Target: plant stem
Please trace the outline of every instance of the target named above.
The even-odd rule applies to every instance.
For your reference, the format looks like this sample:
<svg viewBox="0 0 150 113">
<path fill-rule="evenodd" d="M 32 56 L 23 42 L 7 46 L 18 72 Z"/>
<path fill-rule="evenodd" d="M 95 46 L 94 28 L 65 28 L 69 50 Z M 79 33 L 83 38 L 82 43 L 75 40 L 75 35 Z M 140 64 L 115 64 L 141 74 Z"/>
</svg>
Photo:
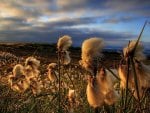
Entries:
<svg viewBox="0 0 150 113">
<path fill-rule="evenodd" d="M 61 65 L 60 61 L 61 57 L 61 53 L 62 52 L 58 51 L 58 113 L 62 112 L 61 111 L 61 97 L 60 92 L 61 88 L 60 90 L 61 86 L 60 85 L 61 83 L 61 77 L 60 79 L 61 72 L 60 67 L 61 69 Z"/>
<path fill-rule="evenodd" d="M 133 59 L 131 59 L 132 68 L 133 68 L 134 77 L 135 89 L 136 89 L 135 92 L 137 95 L 139 106 L 141 111 L 140 97 L 139 92 L 139 90 L 138 82 L 140 82 L 138 80 L 136 71 L 135 66 Z"/>
<path fill-rule="evenodd" d="M 127 71 L 126 84 L 125 97 L 125 98 L 124 110 L 126 110 L 127 99 L 128 93 L 128 87 L 129 77 L 130 71 L 129 73 L 130 69 L 129 71 L 130 65 L 130 58 L 128 58 L 127 61 Z"/>
<path fill-rule="evenodd" d="M 134 56 L 136 49 L 141 37 L 145 27 L 147 23 L 147 21 L 145 21 L 144 25 L 141 31 L 136 43 L 133 50 L 133 56 Z M 131 58 L 132 58 L 132 57 L 131 56 Z"/>
</svg>

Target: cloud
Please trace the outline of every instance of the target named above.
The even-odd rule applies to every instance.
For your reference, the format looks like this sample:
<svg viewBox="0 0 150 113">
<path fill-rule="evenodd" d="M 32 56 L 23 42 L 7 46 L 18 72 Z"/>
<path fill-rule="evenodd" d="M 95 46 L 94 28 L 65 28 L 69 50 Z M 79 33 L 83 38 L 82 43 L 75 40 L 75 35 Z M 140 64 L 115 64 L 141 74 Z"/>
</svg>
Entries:
<svg viewBox="0 0 150 113">
<path fill-rule="evenodd" d="M 47 43 L 56 43 L 59 37 L 60 37 L 67 34 L 71 36 L 73 40 L 73 45 L 76 46 L 81 46 L 81 45 L 83 41 L 84 40 L 91 37 L 102 37 L 106 42 L 109 41 L 109 42 L 112 41 L 116 42 L 117 41 L 121 41 L 130 38 L 136 37 L 135 35 L 123 33 L 119 33 L 115 32 L 107 31 L 96 30 L 96 29 L 91 30 L 87 28 L 77 29 L 73 28 L 67 29 L 58 28 L 60 29 L 50 29 L 50 26 L 47 26 L 47 28 L 43 27 L 39 27 L 38 30 L 34 31 L 35 30 L 27 31 L 14 31 L 16 30 L 4 32 L 0 32 L 0 37 L 4 37 L 5 40 L 2 41 L 10 41 L 17 42 L 15 41 L 22 42 L 30 42 Z M 49 29 L 49 32 L 48 30 L 46 31 L 43 29 Z"/>
<path fill-rule="evenodd" d="M 122 16 L 116 17 L 118 16 L 112 16 L 112 18 L 104 18 L 102 22 L 106 23 L 110 23 L 115 24 L 122 22 L 124 23 L 128 22 L 132 22 L 138 19 L 140 19 L 140 17 L 133 16 L 135 17 L 131 16 Z"/>
<path fill-rule="evenodd" d="M 127 1 L 121 0 L 83 0 L 8 0 L 1 0 L 0 3 L 1 10 L 0 11 L 0 23 L 1 21 L 0 30 L 0 41 L 10 41 L 41 42 L 56 42 L 58 38 L 63 35 L 67 34 L 73 37 L 74 43 L 76 45 L 80 45 L 83 40 L 89 37 L 95 37 L 93 36 L 102 37 L 109 42 L 109 40 L 116 41 L 120 41 L 124 40 L 131 39 L 136 36 L 129 33 L 125 31 L 123 33 L 119 28 L 117 33 L 112 26 L 112 31 L 108 30 L 110 26 L 105 26 L 112 23 L 117 26 L 118 23 L 124 23 L 133 22 L 136 20 L 141 20 L 150 17 L 150 12 L 149 14 L 150 6 L 149 8 L 150 1 L 148 0 L 140 1 L 142 0 L 125 0 Z"/>
<path fill-rule="evenodd" d="M 137 14 L 137 12 L 141 11 L 144 12 L 142 11 L 147 11 L 147 15 L 148 15 L 150 16 L 149 12 L 148 14 L 148 10 L 149 8 L 150 10 L 149 6 L 150 2 L 149 0 L 140 1 L 142 0 L 125 0 L 127 1 L 121 0 L 113 0 L 113 2 L 110 0 L 108 0 L 105 4 L 106 7 L 110 7 L 111 9 L 116 10 L 123 13 L 127 13 L 130 14 L 128 13 Z M 143 15 L 144 17 L 145 13 L 145 12 L 143 13 L 139 13 L 139 15 Z M 148 9 L 144 9 L 147 7 Z"/>
</svg>

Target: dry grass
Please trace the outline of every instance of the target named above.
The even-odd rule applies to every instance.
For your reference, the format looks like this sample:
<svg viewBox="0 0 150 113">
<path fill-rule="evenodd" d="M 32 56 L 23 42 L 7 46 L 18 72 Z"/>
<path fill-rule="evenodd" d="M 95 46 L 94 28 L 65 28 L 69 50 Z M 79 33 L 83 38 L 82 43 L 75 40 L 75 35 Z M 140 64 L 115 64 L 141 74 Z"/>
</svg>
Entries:
<svg viewBox="0 0 150 113">
<path fill-rule="evenodd" d="M 57 113 L 59 108 L 58 107 L 58 83 L 57 81 L 53 82 L 50 82 L 47 78 L 47 67 L 49 63 L 53 62 L 57 62 L 57 56 L 56 58 L 55 48 L 56 46 L 51 47 L 47 46 L 35 45 L 25 46 L 25 47 L 20 45 L 18 46 L 9 46 L 7 45 L 0 48 L 1 51 L 6 51 L 7 53 L 10 52 L 9 54 L 9 60 L 6 60 L 8 56 L 3 58 L 3 61 L 2 59 L 3 55 L 1 58 L 0 73 L 0 100 L 1 98 L 0 105 L 0 113 Z M 61 88 L 60 92 L 61 96 L 61 113 L 94 113 L 93 108 L 90 107 L 87 101 L 86 95 L 87 77 L 88 73 L 84 70 L 78 65 L 78 62 L 80 58 L 80 51 L 78 48 L 77 50 L 73 49 L 72 48 L 71 52 L 72 61 L 70 65 L 66 66 L 62 66 L 60 67 L 61 77 Z M 37 59 L 41 61 L 40 72 L 42 82 L 43 80 L 44 87 L 39 95 L 34 95 L 30 89 L 27 90 L 23 93 L 18 93 L 12 90 L 8 84 L 7 83 L 7 75 L 11 74 L 14 65 L 18 64 L 19 63 L 23 65 L 26 57 L 34 55 Z M 125 111 L 124 108 L 124 101 L 125 93 L 121 94 L 123 95 L 115 105 L 110 105 L 112 106 L 105 105 L 101 108 L 98 110 L 102 113 L 123 113 L 124 111 L 130 113 L 134 113 L 139 112 L 139 107 L 138 103 L 134 97 L 132 95 L 130 91 L 127 100 L 127 106 Z M 119 54 L 114 53 L 114 58 L 109 59 L 110 54 L 105 54 L 105 59 L 106 57 L 107 61 L 105 61 L 107 66 L 111 68 L 117 68 L 120 58 Z M 150 92 L 146 92 L 144 97 L 141 101 L 141 108 L 143 113 L 149 113 L 150 109 L 149 107 L 150 105 Z M 68 93 L 69 89 L 71 89 L 75 90 L 75 98 L 70 101 L 68 97 Z M 116 90 L 120 92 L 119 85 L 116 85 Z M 55 72 L 58 72 L 57 68 Z M 76 52 L 72 52 L 73 51 L 78 51 Z M 38 50 L 36 49 L 38 46 Z"/>
</svg>

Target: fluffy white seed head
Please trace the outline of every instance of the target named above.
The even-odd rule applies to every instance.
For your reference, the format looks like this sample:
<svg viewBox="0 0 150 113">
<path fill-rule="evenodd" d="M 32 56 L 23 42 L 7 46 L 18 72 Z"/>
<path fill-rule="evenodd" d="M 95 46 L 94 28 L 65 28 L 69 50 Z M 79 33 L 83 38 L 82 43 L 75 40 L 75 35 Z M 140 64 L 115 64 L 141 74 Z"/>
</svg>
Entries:
<svg viewBox="0 0 150 113">
<path fill-rule="evenodd" d="M 128 86 L 131 91 L 134 92 L 134 97 L 137 99 L 138 98 L 137 95 L 136 87 L 134 86 L 136 86 L 134 80 L 134 73 L 135 75 L 133 68 L 135 68 L 136 73 L 137 77 L 137 80 L 139 92 L 140 99 L 141 98 L 144 90 L 142 90 L 150 87 L 150 67 L 142 63 L 142 61 L 146 59 L 146 58 L 143 52 L 143 45 L 139 42 L 135 51 L 134 58 L 135 58 L 134 63 L 134 67 L 132 66 L 130 64 L 129 69 L 129 73 L 128 70 L 128 65 L 126 64 L 120 64 L 118 69 L 119 75 L 121 80 L 120 85 L 121 88 L 124 89 L 126 88 L 126 81 L 128 72 L 129 74 Z M 129 54 L 132 54 L 134 48 L 136 43 L 136 41 L 131 41 L 128 46 L 124 48 L 123 53 L 124 51 L 124 56 L 125 58 L 129 56 L 131 55 Z"/>
<path fill-rule="evenodd" d="M 82 59 L 87 59 L 92 60 L 93 58 L 101 56 L 101 50 L 103 49 L 104 45 L 104 43 L 102 39 L 100 38 L 95 38 L 97 37 L 93 38 L 90 38 L 84 41 L 82 45 Z"/>
<path fill-rule="evenodd" d="M 104 100 L 106 104 L 110 105 L 114 104 L 118 101 L 119 97 L 119 93 L 118 95 L 117 91 L 113 90 L 111 90 L 105 95 L 105 99 Z"/>
<path fill-rule="evenodd" d="M 137 77 L 138 84 L 139 96 L 140 100 L 144 95 L 143 95 L 146 90 L 150 88 L 150 77 L 145 74 L 149 74 L 146 72 L 142 73 L 144 74 L 138 74 Z M 136 99 L 138 99 L 138 95 L 136 89 L 135 84 L 135 82 L 131 88 L 132 93 L 134 90 L 134 93 L 133 94 Z"/>
<path fill-rule="evenodd" d="M 30 87 L 33 93 L 34 94 L 38 94 L 42 91 L 43 85 L 43 83 L 40 78 L 34 77 L 35 78 L 30 78 Z"/>
<path fill-rule="evenodd" d="M 23 92 L 27 90 L 28 89 L 30 85 L 28 81 L 26 79 L 22 82 L 22 86 L 24 91 Z"/>
<path fill-rule="evenodd" d="M 143 48 L 144 49 L 142 44 L 143 43 L 139 42 L 136 48 L 134 56 L 138 61 L 141 61 L 146 59 L 146 57 L 143 52 Z M 136 42 L 137 41 L 131 41 L 128 46 L 123 49 L 123 53 L 126 58 L 130 53 L 132 53 L 133 50 L 135 46 Z"/>
<path fill-rule="evenodd" d="M 104 101 L 104 96 L 101 91 L 100 88 L 97 78 L 93 78 L 91 75 L 88 80 L 88 83 L 86 91 L 88 103 L 91 104 L 89 105 L 95 108 L 100 107 L 103 105 Z"/>
<path fill-rule="evenodd" d="M 75 98 L 76 94 L 75 96 L 75 90 L 69 89 L 68 94 L 69 103 L 70 102 L 75 102 Z"/>
<path fill-rule="evenodd" d="M 98 81 L 99 81 L 101 91 L 101 93 L 102 91 L 105 96 L 109 91 L 110 90 L 112 90 L 113 84 L 112 80 L 111 75 L 108 75 L 108 71 L 107 71 L 103 68 L 101 68 L 97 76 Z"/>
<path fill-rule="evenodd" d="M 40 73 L 40 70 L 39 72 L 38 68 L 40 65 L 40 61 L 36 59 L 33 57 L 28 57 L 25 62 L 25 71 L 27 79 L 30 81 L 30 78 L 38 77 Z"/>
<path fill-rule="evenodd" d="M 34 69 L 37 69 L 40 65 L 40 61 L 33 57 L 28 57 L 25 62 L 25 66 L 30 66 Z"/>
<path fill-rule="evenodd" d="M 48 68 L 48 79 L 53 82 L 56 80 L 57 80 L 57 79 L 56 75 L 57 77 L 55 70 L 57 66 L 57 64 L 55 63 L 51 63 L 49 64 L 47 70 Z"/>
<path fill-rule="evenodd" d="M 136 64 L 135 68 L 136 66 L 136 71 L 139 79 L 140 87 L 146 89 L 146 88 L 150 88 L 150 66 L 149 65 L 145 65 L 144 63 L 139 62 L 137 63 L 136 61 L 135 66 Z"/>
<path fill-rule="evenodd" d="M 17 92 L 22 93 L 26 91 L 29 87 L 29 82 L 28 84 L 27 80 L 23 79 L 25 80 L 21 80 L 16 83 L 13 83 L 11 86 L 12 90 L 16 91 Z"/>
<path fill-rule="evenodd" d="M 68 51 L 65 51 L 64 53 L 63 60 L 63 64 L 68 65 L 71 61 L 71 59 Z"/>
<path fill-rule="evenodd" d="M 150 70 L 149 66 L 146 65 L 142 63 L 139 63 L 135 62 L 135 69 L 137 76 L 137 80 L 139 92 L 140 99 L 141 98 L 143 93 L 144 89 L 150 88 Z M 120 84 L 120 88 L 125 89 L 126 87 L 127 82 L 126 84 L 127 75 L 128 71 L 127 73 L 127 65 L 119 65 L 119 69 L 118 69 L 120 80 L 121 78 Z M 128 87 L 133 93 L 134 91 L 134 96 L 137 100 L 138 99 L 135 85 L 134 78 L 134 72 L 132 68 L 130 66 L 129 70 L 129 74 Z"/>
<path fill-rule="evenodd" d="M 119 75 L 120 79 L 120 87 L 121 89 L 125 89 L 126 87 L 126 82 L 128 71 L 128 67 L 125 63 L 125 66 L 124 64 L 120 64 L 118 70 Z M 133 73 L 133 69 L 132 71 L 130 66 L 129 71 L 129 78 L 128 87 L 131 89 L 134 85 L 133 86 L 134 82 L 134 78 L 132 77 L 134 77 Z"/>
<path fill-rule="evenodd" d="M 104 100 L 106 104 L 111 105 L 113 104 L 118 100 L 119 96 L 118 97 L 116 90 L 115 92 L 114 86 L 116 79 L 113 75 L 112 73 L 107 70 L 103 68 L 101 68 L 98 75 L 97 74 L 97 79 L 99 82 L 99 86 L 101 91 L 104 96 Z M 117 71 L 113 69 L 112 71 L 115 72 Z"/>
<path fill-rule="evenodd" d="M 124 67 L 126 66 L 120 65 L 118 69 L 118 71 L 120 79 L 120 87 L 121 89 L 125 89 L 126 85 L 126 79 L 127 75 L 126 74 L 126 69 L 128 68 Z"/>
<path fill-rule="evenodd" d="M 53 82 L 56 80 L 57 80 L 55 71 L 53 70 L 48 70 L 48 79 Z"/>
<path fill-rule="evenodd" d="M 13 75 L 11 75 L 7 78 L 9 78 L 8 81 L 10 85 L 12 90 L 16 91 L 21 93 L 25 91 L 29 88 L 29 84 L 25 76 L 25 72 L 24 67 L 20 64 L 18 64 L 14 66 L 13 71 Z"/>
<path fill-rule="evenodd" d="M 20 87 L 19 88 L 18 84 L 13 84 L 13 86 L 11 86 L 11 89 L 14 91 L 21 93 L 22 91 Z"/>
<path fill-rule="evenodd" d="M 89 71 L 91 71 L 90 68 L 92 68 L 94 66 L 95 62 L 95 60 L 101 57 L 102 57 L 101 49 L 102 50 L 104 46 L 104 43 L 102 39 L 100 38 L 96 38 L 96 37 L 94 38 L 90 38 L 84 41 L 82 45 L 82 53 L 81 57 L 82 59 L 81 63 L 84 68 Z"/>
<path fill-rule="evenodd" d="M 24 75 L 25 74 L 24 71 L 24 67 L 20 64 L 18 64 L 14 66 L 13 71 L 13 75 L 15 76 Z"/>
<path fill-rule="evenodd" d="M 48 65 L 48 69 L 55 69 L 57 67 L 57 63 L 51 63 Z"/>
<path fill-rule="evenodd" d="M 75 90 L 69 89 L 68 96 L 70 98 L 75 98 Z"/>
<path fill-rule="evenodd" d="M 59 38 L 57 45 L 57 49 L 60 51 L 65 51 L 72 45 L 72 41 L 70 36 L 66 35 L 62 36 L 64 37 Z"/>
</svg>

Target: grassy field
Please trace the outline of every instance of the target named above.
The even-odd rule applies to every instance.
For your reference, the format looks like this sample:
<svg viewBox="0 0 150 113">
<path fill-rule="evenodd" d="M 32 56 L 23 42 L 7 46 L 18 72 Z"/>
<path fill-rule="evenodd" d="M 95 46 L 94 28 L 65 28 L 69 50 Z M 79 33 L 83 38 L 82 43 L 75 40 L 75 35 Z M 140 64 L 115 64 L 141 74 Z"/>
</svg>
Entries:
<svg viewBox="0 0 150 113">
<path fill-rule="evenodd" d="M 89 105 L 87 101 L 86 96 L 87 77 L 88 73 L 78 64 L 81 56 L 81 52 L 80 48 L 70 48 L 70 53 L 72 60 L 70 65 L 66 66 L 60 66 L 61 86 L 60 91 L 58 91 L 58 82 L 50 82 L 47 77 L 47 67 L 49 63 L 56 62 L 57 64 L 57 57 L 56 46 L 55 44 L 51 45 L 45 44 L 0 44 L 0 101 L 0 113 L 58 113 L 94 113 L 94 110 Z M 25 60 L 28 56 L 33 56 L 38 59 L 41 63 L 40 68 L 40 78 L 43 84 L 42 91 L 38 94 L 33 94 L 31 89 L 29 89 L 23 93 L 18 93 L 12 90 L 8 84 L 8 80 L 7 76 L 12 74 L 12 70 L 14 66 L 19 63 L 23 65 Z M 140 102 L 135 99 L 130 92 L 127 98 L 127 104 L 124 108 L 125 94 L 124 92 L 122 96 L 116 104 L 111 106 L 105 105 L 99 110 L 102 113 L 140 113 L 140 112 L 145 113 L 150 113 L 150 92 L 146 92 L 144 97 L 142 98 Z M 104 60 L 106 67 L 113 68 L 117 69 L 119 62 L 121 58 L 121 54 L 113 52 L 112 53 L 104 51 Z M 75 96 L 74 100 L 70 101 L 68 97 L 68 93 L 69 89 L 75 90 Z M 119 82 L 117 82 L 116 91 L 121 92 L 119 88 Z M 148 64 L 150 64 L 150 60 L 144 61 Z"/>
</svg>

